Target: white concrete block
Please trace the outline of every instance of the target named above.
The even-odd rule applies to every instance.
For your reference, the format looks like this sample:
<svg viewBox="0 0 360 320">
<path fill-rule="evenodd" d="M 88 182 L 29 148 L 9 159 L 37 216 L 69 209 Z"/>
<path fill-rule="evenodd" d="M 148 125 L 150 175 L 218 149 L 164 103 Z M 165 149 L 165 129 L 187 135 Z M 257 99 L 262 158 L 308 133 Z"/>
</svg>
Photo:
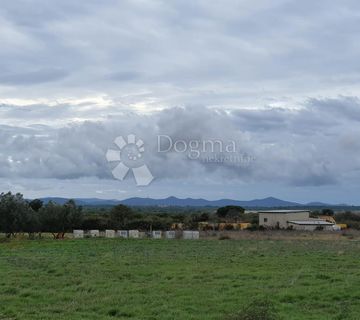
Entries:
<svg viewBox="0 0 360 320">
<path fill-rule="evenodd" d="M 139 231 L 137 230 L 129 230 L 129 238 L 139 238 Z"/>
<path fill-rule="evenodd" d="M 115 230 L 105 230 L 105 237 L 108 238 L 115 238 Z"/>
<path fill-rule="evenodd" d="M 183 231 L 183 239 L 199 239 L 199 231 L 194 231 L 187 230 Z"/>
<path fill-rule="evenodd" d="M 76 238 L 84 238 L 84 231 L 82 230 L 73 230 L 73 237 Z"/>
<path fill-rule="evenodd" d="M 89 231 L 90 237 L 99 237 L 100 235 L 100 234 L 99 230 L 91 230 Z"/>
<path fill-rule="evenodd" d="M 166 231 L 165 236 L 167 239 L 175 239 L 176 237 L 176 232 L 173 230 L 169 231 Z"/>
<path fill-rule="evenodd" d="M 192 231 L 192 239 L 195 239 L 196 240 L 200 238 L 200 234 L 199 231 Z"/>
<path fill-rule="evenodd" d="M 126 230 L 118 230 L 116 234 L 117 237 L 124 238 L 128 238 L 128 231 Z"/>
<path fill-rule="evenodd" d="M 162 231 L 152 231 L 152 238 L 157 239 L 161 239 L 162 237 Z"/>
</svg>

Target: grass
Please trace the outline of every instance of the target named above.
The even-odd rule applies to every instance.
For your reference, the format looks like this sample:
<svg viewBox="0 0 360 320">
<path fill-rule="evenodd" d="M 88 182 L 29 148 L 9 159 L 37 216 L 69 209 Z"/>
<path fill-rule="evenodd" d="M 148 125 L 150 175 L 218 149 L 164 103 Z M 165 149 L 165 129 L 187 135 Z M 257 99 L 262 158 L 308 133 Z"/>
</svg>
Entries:
<svg viewBox="0 0 360 320">
<path fill-rule="evenodd" d="M 329 241 L 304 240 L 295 241 L 243 240 L 239 241 L 225 240 L 210 240 L 190 241 L 98 239 L 58 240 L 16 240 L 0 243 L 0 319 L 205 319 L 287 319 L 360 319 L 360 270 L 359 265 L 360 241 Z"/>
</svg>

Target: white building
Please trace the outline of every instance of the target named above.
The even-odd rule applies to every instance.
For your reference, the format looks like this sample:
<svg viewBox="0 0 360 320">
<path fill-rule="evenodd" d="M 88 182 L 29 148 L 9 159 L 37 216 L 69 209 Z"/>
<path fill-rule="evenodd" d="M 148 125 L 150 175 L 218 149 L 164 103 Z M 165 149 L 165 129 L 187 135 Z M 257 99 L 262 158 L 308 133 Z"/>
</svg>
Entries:
<svg viewBox="0 0 360 320">
<path fill-rule="evenodd" d="M 270 210 L 268 211 L 259 211 L 259 225 L 268 228 L 277 228 L 284 229 L 288 228 L 288 221 L 296 221 L 309 220 L 310 211 L 306 210 Z"/>
<path fill-rule="evenodd" d="M 334 231 L 334 223 L 319 219 L 308 219 L 310 220 L 290 221 L 288 222 L 288 226 L 296 230 L 310 231 L 319 230 L 323 230 Z"/>
</svg>

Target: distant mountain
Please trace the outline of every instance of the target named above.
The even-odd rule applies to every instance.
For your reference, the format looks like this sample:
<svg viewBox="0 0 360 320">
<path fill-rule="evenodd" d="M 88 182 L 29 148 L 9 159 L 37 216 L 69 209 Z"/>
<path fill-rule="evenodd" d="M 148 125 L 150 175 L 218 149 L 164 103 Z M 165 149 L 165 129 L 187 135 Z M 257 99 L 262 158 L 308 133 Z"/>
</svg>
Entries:
<svg viewBox="0 0 360 320">
<path fill-rule="evenodd" d="M 181 199 L 174 197 L 169 197 L 164 199 L 140 198 L 131 198 L 121 201 L 121 203 L 131 206 L 212 206 L 219 207 L 229 205 L 235 205 L 247 207 L 280 207 L 297 206 L 302 205 L 298 203 L 285 201 L 271 197 L 263 199 L 258 199 L 247 201 L 243 201 L 228 199 L 212 200 L 187 198 L 185 199 Z"/>
<path fill-rule="evenodd" d="M 41 198 L 41 199 L 45 204 L 51 201 L 61 205 L 65 203 L 65 202 L 69 200 L 70 199 L 65 198 L 55 197 L 44 197 L 46 198 Z M 77 199 L 76 202 L 77 203 L 80 205 L 79 200 L 81 199 Z"/>
<path fill-rule="evenodd" d="M 269 198 L 251 200 L 249 201 L 240 201 L 242 206 L 249 207 L 287 207 L 295 206 L 299 206 L 303 205 L 299 203 L 286 201 L 272 197 L 267 197 Z"/>
<path fill-rule="evenodd" d="M 76 198 L 74 199 L 78 205 L 89 206 L 111 206 L 121 204 L 132 206 L 178 206 L 183 207 L 187 206 L 194 207 L 203 207 L 208 206 L 219 207 L 229 205 L 234 205 L 246 207 L 287 207 L 304 206 L 299 203 L 286 201 L 272 197 L 261 199 L 257 199 L 246 201 L 242 201 L 230 199 L 211 200 L 187 198 L 183 199 L 172 197 L 162 199 L 144 198 L 134 197 L 123 200 L 110 200 L 94 198 Z M 62 205 L 68 200 L 67 198 L 53 197 L 48 197 L 40 199 L 46 203 L 52 201 Z"/>
<path fill-rule="evenodd" d="M 74 198 L 75 201 L 77 205 L 88 206 L 100 206 L 115 205 L 121 203 L 121 201 L 119 200 L 110 200 L 94 198 Z M 51 201 L 59 204 L 63 204 L 67 202 L 70 198 L 52 197 L 46 197 L 40 199 L 45 203 L 47 203 Z"/>
<path fill-rule="evenodd" d="M 328 204 L 320 202 L 310 202 L 305 205 L 312 207 L 317 206 L 327 206 Z"/>
</svg>

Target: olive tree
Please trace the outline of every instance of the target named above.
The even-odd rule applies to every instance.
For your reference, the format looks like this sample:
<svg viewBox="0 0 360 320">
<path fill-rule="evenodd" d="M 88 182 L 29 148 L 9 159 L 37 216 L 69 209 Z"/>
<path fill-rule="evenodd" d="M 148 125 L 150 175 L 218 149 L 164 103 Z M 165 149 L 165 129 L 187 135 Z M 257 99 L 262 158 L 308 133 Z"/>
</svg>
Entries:
<svg viewBox="0 0 360 320">
<path fill-rule="evenodd" d="M 20 193 L 13 194 L 10 192 L 6 193 L 0 193 L 0 226 L 1 230 L 5 233 L 7 237 L 15 236 L 19 232 L 27 232 L 32 233 L 37 231 L 38 227 L 36 214 L 34 212 L 29 206 L 27 202 Z"/>
<path fill-rule="evenodd" d="M 68 232 L 77 227 L 81 226 L 82 222 L 82 207 L 76 205 L 73 200 L 70 200 L 63 205 L 57 204 L 51 201 L 41 208 L 39 212 L 40 216 L 41 232 L 48 232 L 52 233 L 54 238 L 60 239 L 64 238 L 66 232 Z"/>
</svg>

